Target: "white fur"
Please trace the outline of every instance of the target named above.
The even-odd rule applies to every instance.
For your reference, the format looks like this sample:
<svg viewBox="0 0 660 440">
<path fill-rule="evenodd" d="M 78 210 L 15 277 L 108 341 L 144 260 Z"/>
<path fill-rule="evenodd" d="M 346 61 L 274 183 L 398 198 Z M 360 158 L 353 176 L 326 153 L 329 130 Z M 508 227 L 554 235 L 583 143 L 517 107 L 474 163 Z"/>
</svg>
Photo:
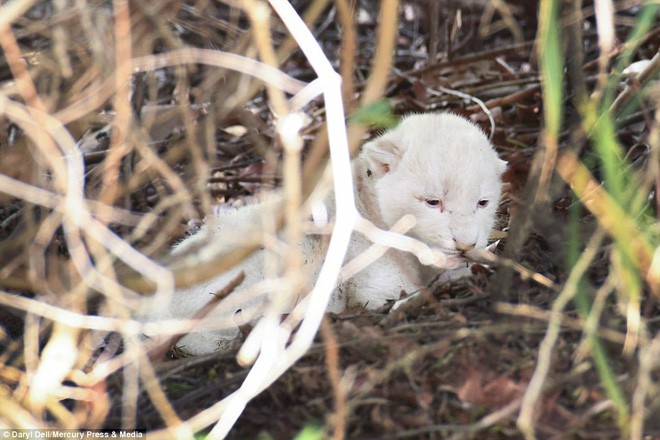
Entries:
<svg viewBox="0 0 660 440">
<path fill-rule="evenodd" d="M 404 215 L 413 214 L 417 223 L 408 234 L 448 254 L 457 255 L 463 250 L 485 247 L 494 222 L 501 191 L 501 175 L 505 167 L 481 130 L 463 117 L 445 113 L 413 115 L 405 118 L 398 127 L 367 143 L 353 165 L 356 198 L 361 214 L 380 228 L 389 229 Z M 267 294 L 258 299 L 246 296 L 266 277 L 264 266 L 267 252 L 258 251 L 234 269 L 205 283 L 177 292 L 164 312 L 152 307 L 144 319 L 151 321 L 172 317 L 189 318 L 209 300 L 211 293 L 223 288 L 243 269 L 246 275 L 243 287 L 232 294 L 207 318 L 218 321 L 225 318 L 229 329 L 190 333 L 177 344 L 194 355 L 232 347 L 236 342 L 239 321 L 247 321 L 259 315 L 259 311 L 247 313 L 265 305 Z M 334 293 L 329 310 L 341 312 L 345 305 L 374 309 L 399 298 L 402 291 L 411 293 L 426 285 L 440 274 L 446 279 L 467 275 L 467 270 L 444 271 L 421 265 L 415 257 L 404 252 L 390 249 L 386 254 L 349 280 L 342 280 Z M 200 233 L 183 241 L 172 253 L 181 253 L 209 240 L 225 248 L 241 241 L 234 231 L 259 221 L 272 205 L 261 203 L 219 215 L 216 229 L 203 228 Z M 313 275 L 323 257 L 321 238 L 307 235 L 301 247 Z M 356 232 L 347 260 L 360 254 L 371 245 L 366 238 Z M 237 317 L 234 312 L 243 309 L 243 317 Z M 270 289 L 262 284 L 266 293 Z"/>
</svg>

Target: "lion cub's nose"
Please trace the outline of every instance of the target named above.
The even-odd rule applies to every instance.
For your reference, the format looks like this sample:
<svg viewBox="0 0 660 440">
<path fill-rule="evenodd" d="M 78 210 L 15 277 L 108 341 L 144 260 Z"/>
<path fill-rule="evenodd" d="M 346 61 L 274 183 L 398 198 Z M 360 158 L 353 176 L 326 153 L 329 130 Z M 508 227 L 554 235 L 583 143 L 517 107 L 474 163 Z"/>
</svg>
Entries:
<svg viewBox="0 0 660 440">
<path fill-rule="evenodd" d="M 456 249 L 462 252 L 467 252 L 475 248 L 475 243 L 467 243 L 461 242 L 455 239 L 454 240 Z"/>
</svg>

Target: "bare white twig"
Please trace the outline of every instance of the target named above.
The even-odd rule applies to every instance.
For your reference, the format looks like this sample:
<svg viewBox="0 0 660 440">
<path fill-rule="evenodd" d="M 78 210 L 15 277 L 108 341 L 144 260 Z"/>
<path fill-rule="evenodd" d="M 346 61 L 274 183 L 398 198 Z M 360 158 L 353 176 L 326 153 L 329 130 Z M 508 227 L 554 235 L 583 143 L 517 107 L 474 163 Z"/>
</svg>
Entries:
<svg viewBox="0 0 660 440">
<path fill-rule="evenodd" d="M 247 57 L 232 53 L 215 50 L 188 47 L 161 54 L 132 59 L 133 72 L 149 71 L 178 65 L 199 63 L 237 71 L 260 80 L 289 93 L 296 93 L 303 89 L 306 84 L 293 78 L 276 68 Z"/>
<path fill-rule="evenodd" d="M 641 440 L 644 436 L 644 423 L 646 408 L 645 402 L 647 397 L 653 388 L 653 382 L 652 378 L 653 370 L 656 369 L 660 360 L 660 334 L 651 341 L 647 341 L 645 337 L 640 345 L 638 354 L 639 360 L 639 377 L 637 385 L 633 393 L 630 434 L 630 438 L 634 440 Z"/>
<path fill-rule="evenodd" d="M 517 420 L 517 424 L 528 440 L 534 439 L 534 413 L 538 400 L 542 394 L 544 385 L 552 363 L 553 349 L 561 328 L 562 314 L 563 309 L 574 297 L 577 292 L 579 281 L 600 248 L 599 246 L 603 238 L 603 230 L 598 230 L 591 238 L 584 252 L 574 266 L 564 288 L 558 298 L 553 302 L 551 314 L 546 334 L 540 345 L 538 359 L 534 373 L 522 399 L 521 410 Z"/>
<path fill-rule="evenodd" d="M 6 26 L 10 24 L 30 9 L 36 2 L 36 0 L 14 0 L 5 3 L 4 5 L 0 5 L 0 27 Z"/>
<path fill-rule="evenodd" d="M 258 325 L 273 331 L 268 333 L 257 330 L 253 338 L 262 339 L 261 350 L 250 372 L 240 388 L 214 407 L 214 413 L 219 415 L 219 419 L 207 438 L 214 439 L 224 438 L 240 415 L 248 401 L 270 385 L 308 350 L 319 327 L 338 277 L 358 215 L 353 196 L 353 185 L 348 144 L 344 119 L 340 77 L 334 70 L 310 31 L 290 3 L 284 0 L 270 0 L 270 4 L 278 14 L 300 46 L 318 76 L 325 102 L 336 200 L 336 221 L 325 260 L 316 283 L 308 297 L 308 303 L 299 329 L 288 347 L 285 345 L 291 330 L 278 325 L 269 318 Z"/>
<path fill-rule="evenodd" d="M 28 136 L 32 137 L 36 145 L 47 139 L 59 148 L 62 161 L 56 162 L 53 172 L 64 187 L 63 204 L 60 209 L 64 216 L 63 221 L 64 231 L 67 236 L 81 232 L 95 239 L 113 254 L 146 278 L 154 281 L 160 291 L 173 292 L 174 282 L 171 272 L 145 256 L 116 235 L 102 223 L 94 218 L 84 197 L 84 167 L 82 154 L 71 135 L 61 123 L 50 115 L 32 108 L 29 113 L 22 104 L 7 99 L 4 95 L 0 95 L 0 112 L 22 127 Z M 103 286 L 94 282 L 97 277 L 90 277 L 88 271 L 94 270 L 94 265 L 80 264 L 82 260 L 74 258 L 73 262 L 78 264 L 77 269 L 85 280 L 92 282 L 92 286 L 103 290 Z M 40 199 L 41 191 L 35 190 L 34 195 Z M 105 278 L 99 272 L 98 277 Z"/>
</svg>

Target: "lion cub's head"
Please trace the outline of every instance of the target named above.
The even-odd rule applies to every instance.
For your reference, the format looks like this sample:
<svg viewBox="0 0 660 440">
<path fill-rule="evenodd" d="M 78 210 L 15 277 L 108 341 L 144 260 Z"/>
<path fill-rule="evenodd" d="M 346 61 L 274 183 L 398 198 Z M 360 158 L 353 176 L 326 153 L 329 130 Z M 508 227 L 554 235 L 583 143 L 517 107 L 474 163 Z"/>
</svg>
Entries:
<svg viewBox="0 0 660 440">
<path fill-rule="evenodd" d="M 418 222 L 409 234 L 450 254 L 466 250 L 485 247 L 494 222 L 501 191 L 501 176 L 506 166 L 505 162 L 499 159 L 491 144 L 480 128 L 464 118 L 446 113 L 408 115 L 396 128 L 369 142 L 363 148 L 363 154 L 376 181 L 375 190 L 379 210 L 386 225 L 390 227 L 404 215 L 413 214 Z"/>
</svg>

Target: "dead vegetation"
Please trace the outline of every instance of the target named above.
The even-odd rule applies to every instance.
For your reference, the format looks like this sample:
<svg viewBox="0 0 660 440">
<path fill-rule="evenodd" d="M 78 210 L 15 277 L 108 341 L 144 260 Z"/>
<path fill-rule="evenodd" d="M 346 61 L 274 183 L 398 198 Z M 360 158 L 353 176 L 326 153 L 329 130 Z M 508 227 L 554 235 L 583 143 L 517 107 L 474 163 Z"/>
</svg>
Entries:
<svg viewBox="0 0 660 440">
<path fill-rule="evenodd" d="M 244 438 L 303 438 L 574 438 L 579 439 L 660 438 L 659 236 L 660 134 L 657 112 L 660 31 L 657 6 L 634 1 L 567 2 L 485 1 L 292 1 L 322 49 L 322 54 L 286 13 L 288 2 L 162 1 L 13 1 L 0 5 L 0 417 L 0 428 L 145 428 L 156 438 L 189 436 L 196 432 Z M 214 212 L 219 212 L 275 186 L 283 186 L 290 202 L 276 216 L 290 226 L 302 200 L 319 184 L 331 148 L 334 170 L 341 175 L 347 142 L 354 152 L 368 132 L 390 124 L 391 115 L 379 105 L 384 96 L 395 114 L 446 110 L 464 114 L 482 125 L 508 164 L 496 252 L 480 255 L 474 278 L 428 289 L 412 306 L 395 313 L 355 311 L 325 317 L 312 344 L 321 316 L 306 309 L 300 329 L 266 370 L 239 366 L 234 355 L 187 357 L 170 351 L 166 360 L 147 350 L 140 325 L 130 319 L 141 295 L 207 279 L 259 244 L 257 240 L 232 253 L 175 262 L 167 257 L 170 246 Z M 296 113 L 306 115 L 299 136 L 285 137 L 281 121 Z M 305 142 L 300 164 L 293 151 L 297 141 Z M 341 95 L 349 120 L 344 132 L 343 110 L 336 105 Z M 328 68 L 332 65 L 342 76 L 341 90 Z"/>
</svg>

